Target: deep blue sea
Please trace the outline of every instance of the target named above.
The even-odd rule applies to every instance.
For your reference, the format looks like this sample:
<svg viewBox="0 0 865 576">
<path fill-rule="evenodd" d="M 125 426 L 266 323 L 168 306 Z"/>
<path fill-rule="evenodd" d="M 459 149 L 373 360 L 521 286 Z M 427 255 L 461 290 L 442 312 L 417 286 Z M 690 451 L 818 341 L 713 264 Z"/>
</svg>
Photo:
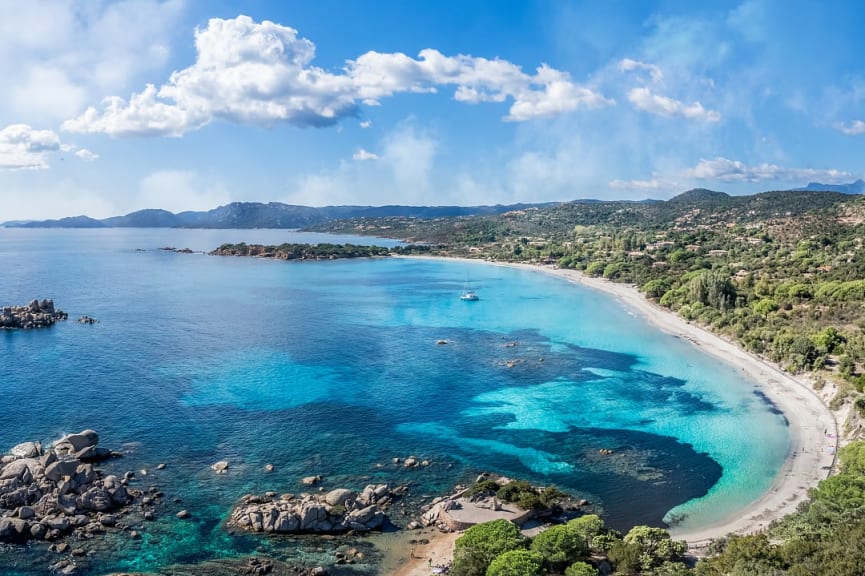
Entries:
<svg viewBox="0 0 865 576">
<path fill-rule="evenodd" d="M 102 445 L 126 453 L 105 466 L 137 471 L 139 486 L 157 485 L 167 496 L 158 520 L 142 525 L 139 541 L 109 535 L 98 556 L 80 560 L 79 574 L 166 569 L 169 565 L 262 552 L 284 559 L 314 563 L 332 561 L 332 542 L 309 537 L 271 538 L 229 534 L 221 524 L 236 500 L 247 492 L 299 492 L 301 477 L 322 474 L 325 489 L 381 482 L 411 485 L 410 505 L 444 492 L 486 470 L 556 486 L 596 504 L 610 525 L 620 528 L 677 521 L 694 528 L 723 519 L 768 490 L 786 455 L 790 438 L 783 418 L 732 368 L 703 354 L 687 341 L 659 332 L 610 297 L 548 275 L 492 265 L 405 258 L 293 262 L 174 253 L 158 249 L 164 246 L 208 251 L 225 242 L 350 242 L 392 245 L 393 241 L 266 230 L 182 230 L 164 229 L 30 230 L 0 228 L 0 305 L 23 304 L 35 298 L 52 298 L 71 318 L 49 329 L 0 332 L 0 451 L 26 440 L 48 441 L 89 427 L 99 431 Z M 51 555 L 35 545 L 0 547 L 0 570 L 5 574 L 42 574 Z M 335 569 L 337 574 L 376 574 L 375 556 L 370 547 L 369 562 Z M 390 460 L 411 455 L 431 461 L 428 468 L 406 470 Z M 209 466 L 220 459 L 231 462 L 227 475 L 214 475 Z M 467 283 L 481 295 L 476 303 L 458 298 Z M 85 314 L 99 319 L 96 325 L 77 324 L 74 319 Z M 190 520 L 174 518 L 181 508 L 193 512 Z"/>
</svg>

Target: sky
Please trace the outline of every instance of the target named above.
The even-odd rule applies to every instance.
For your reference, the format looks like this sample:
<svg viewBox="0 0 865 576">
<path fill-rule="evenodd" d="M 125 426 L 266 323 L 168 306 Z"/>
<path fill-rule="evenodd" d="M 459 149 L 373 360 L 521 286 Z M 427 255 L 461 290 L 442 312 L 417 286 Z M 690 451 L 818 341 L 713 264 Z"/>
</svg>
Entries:
<svg viewBox="0 0 865 576">
<path fill-rule="evenodd" d="M 807 182 L 842 183 L 865 177 L 865 3 L 856 0 L 634 1 L 439 0 L 432 2 L 329 0 L 234 1 L 205 0 L 0 0 L 0 186 L 0 221 L 85 215 L 101 218 L 148 208 L 204 211 L 236 200 L 308 205 L 472 205 L 600 199 L 666 199 L 695 186 L 742 194 L 804 186 Z"/>
</svg>

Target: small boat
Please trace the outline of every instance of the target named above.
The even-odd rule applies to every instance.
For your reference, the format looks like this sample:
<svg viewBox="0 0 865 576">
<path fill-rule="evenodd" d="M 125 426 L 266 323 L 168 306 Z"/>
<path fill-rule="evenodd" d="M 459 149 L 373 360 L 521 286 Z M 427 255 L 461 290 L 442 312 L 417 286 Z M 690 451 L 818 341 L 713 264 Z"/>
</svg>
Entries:
<svg viewBox="0 0 865 576">
<path fill-rule="evenodd" d="M 463 293 L 460 297 L 461 300 L 466 301 L 478 301 L 479 299 L 478 295 L 473 291 L 469 290 L 464 292 Z"/>
</svg>

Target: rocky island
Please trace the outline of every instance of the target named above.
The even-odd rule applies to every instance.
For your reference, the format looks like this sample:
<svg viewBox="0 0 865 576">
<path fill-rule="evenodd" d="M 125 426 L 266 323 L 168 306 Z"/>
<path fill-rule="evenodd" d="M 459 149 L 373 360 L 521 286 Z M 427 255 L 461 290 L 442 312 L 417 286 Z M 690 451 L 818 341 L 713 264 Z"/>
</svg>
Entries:
<svg viewBox="0 0 865 576">
<path fill-rule="evenodd" d="M 28 304 L 21 306 L 4 306 L 0 312 L 0 329 L 12 329 L 19 328 L 26 329 L 52 326 L 57 320 L 65 320 L 69 317 L 67 313 L 55 308 L 53 300 L 49 299 L 40 300 L 35 299 Z"/>
</svg>

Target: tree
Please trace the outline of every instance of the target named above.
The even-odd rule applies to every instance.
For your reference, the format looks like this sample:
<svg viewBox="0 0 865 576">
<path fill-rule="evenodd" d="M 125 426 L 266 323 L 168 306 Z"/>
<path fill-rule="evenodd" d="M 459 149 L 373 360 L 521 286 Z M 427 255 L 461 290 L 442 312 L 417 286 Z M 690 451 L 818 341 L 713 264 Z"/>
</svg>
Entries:
<svg viewBox="0 0 865 576">
<path fill-rule="evenodd" d="M 490 564 L 486 572 L 486 576 L 544 576 L 545 572 L 543 569 L 543 558 L 540 554 L 528 550 L 518 549 L 505 552 L 495 558 Z"/>
<path fill-rule="evenodd" d="M 762 299 L 754 303 L 752 307 L 755 313 L 765 317 L 770 313 L 778 310 L 779 306 L 775 300 L 771 298 L 762 298 Z"/>
<path fill-rule="evenodd" d="M 609 560 L 615 567 L 617 574 L 630 575 L 638 574 L 643 569 L 642 555 L 639 545 L 626 543 L 622 541 L 617 541 L 611 547 L 607 555 Z"/>
<path fill-rule="evenodd" d="M 506 520 L 501 519 L 473 526 L 456 540 L 454 548 L 454 561 L 451 573 L 455 576 L 483 576 L 495 557 L 508 551 L 525 548 L 526 540 L 521 534 L 517 526 Z"/>
<path fill-rule="evenodd" d="M 729 574 L 773 574 L 773 570 L 780 569 L 783 565 L 778 548 L 770 544 L 765 533 L 754 536 L 730 536 L 726 542 L 722 553 L 699 563 L 697 567 L 697 573 L 701 576 L 725 576 Z"/>
<path fill-rule="evenodd" d="M 851 443 L 844 447 L 839 452 L 839 456 L 842 472 L 846 474 L 854 474 L 862 476 L 865 475 L 865 441 L 856 441 Z"/>
<path fill-rule="evenodd" d="M 605 529 L 603 520 L 598 516 L 594 514 L 587 514 L 571 520 L 567 523 L 568 528 L 577 534 L 584 542 L 586 549 L 591 550 L 598 550 L 594 544 L 593 540 L 598 536 L 604 533 Z"/>
<path fill-rule="evenodd" d="M 631 529 L 623 538 L 623 544 L 630 548 L 636 548 L 639 555 L 641 568 L 647 570 L 659 566 L 665 562 L 672 562 L 679 561 L 687 551 L 687 544 L 683 541 L 672 541 L 669 532 L 663 529 L 641 525 Z M 629 559 L 633 551 L 629 550 L 625 557 Z"/>
<path fill-rule="evenodd" d="M 567 568 L 564 573 L 565 576 L 598 576 L 597 570 L 591 565 L 585 562 L 580 561 L 574 563 Z"/>
<path fill-rule="evenodd" d="M 566 525 L 553 526 L 534 537 L 531 543 L 530 549 L 542 555 L 544 562 L 551 571 L 559 571 L 568 565 L 585 556 L 588 550 L 584 540 L 581 535 Z"/>
<path fill-rule="evenodd" d="M 812 339 L 814 343 L 820 350 L 822 352 L 831 354 L 842 344 L 846 342 L 846 338 L 834 327 L 828 327 L 814 336 Z"/>
</svg>

